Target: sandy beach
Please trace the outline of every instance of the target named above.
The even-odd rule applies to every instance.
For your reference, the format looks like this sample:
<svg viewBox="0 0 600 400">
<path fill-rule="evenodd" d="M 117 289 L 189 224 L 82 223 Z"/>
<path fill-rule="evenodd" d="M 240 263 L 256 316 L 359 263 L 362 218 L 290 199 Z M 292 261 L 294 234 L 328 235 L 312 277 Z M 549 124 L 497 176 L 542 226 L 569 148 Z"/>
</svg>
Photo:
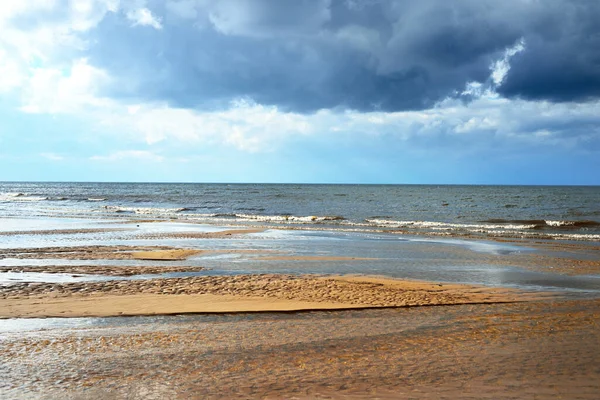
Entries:
<svg viewBox="0 0 600 400">
<path fill-rule="evenodd" d="M 53 399 L 68 398 L 285 398 L 312 399 L 475 398 L 595 399 L 600 391 L 599 300 L 586 296 L 574 301 L 566 292 L 533 288 L 484 285 L 357 274 L 313 274 L 314 266 L 327 265 L 329 271 L 355 271 L 353 266 L 388 263 L 384 253 L 346 255 L 317 249 L 265 246 L 260 238 L 248 242 L 249 234 L 265 230 L 229 229 L 214 233 L 198 232 L 156 233 L 148 244 L 88 244 L 0 249 L 0 273 L 12 273 L 16 280 L 0 286 L 0 370 L 5 378 L 0 385 L 0 397 Z M 462 246 L 420 242 L 412 244 L 413 254 L 427 254 L 424 265 L 433 266 L 456 259 L 464 266 L 485 264 L 492 274 L 512 274 L 515 268 L 495 273 L 497 266 L 512 265 L 537 274 L 552 270 L 554 279 L 586 283 L 586 274 L 599 272 L 595 244 L 526 243 L 528 251 L 520 251 L 518 240 L 496 252 L 478 253 Z M 32 331 L 7 328 L 29 323 L 49 327 Z M 194 240 L 194 247 L 168 245 L 168 240 Z M 19 281 L 21 275 L 40 277 L 47 281 Z M 253 273 L 219 269 L 238 265 Z M 264 262 L 268 272 L 284 265 L 280 272 L 258 273 Z M 65 277 L 73 281 L 52 281 L 51 276 Z M 296 273 L 282 272 L 293 267 Z"/>
</svg>

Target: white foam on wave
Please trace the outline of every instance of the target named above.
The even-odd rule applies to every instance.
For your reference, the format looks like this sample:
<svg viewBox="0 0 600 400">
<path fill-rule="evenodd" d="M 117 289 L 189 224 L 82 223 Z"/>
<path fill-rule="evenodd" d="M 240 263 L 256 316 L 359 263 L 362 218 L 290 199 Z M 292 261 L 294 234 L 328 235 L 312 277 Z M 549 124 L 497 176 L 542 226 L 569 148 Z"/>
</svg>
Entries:
<svg viewBox="0 0 600 400">
<path fill-rule="evenodd" d="M 337 216 L 316 216 L 318 215 L 308 216 L 280 215 L 262 215 L 254 214 L 232 213 L 212 213 L 208 214 L 194 213 L 187 213 L 181 216 L 186 219 L 195 220 L 208 220 L 216 222 L 227 222 L 229 223 L 233 221 L 244 222 L 257 222 L 283 224 L 298 224 L 333 223 L 346 223 L 343 217 Z M 184 211 L 188 209 L 183 209 L 180 211 Z"/>
<path fill-rule="evenodd" d="M 546 225 L 554 227 L 573 226 L 577 225 L 577 221 L 568 221 L 556 220 L 558 221 L 550 220 L 545 220 Z"/>
<path fill-rule="evenodd" d="M 16 192 L 10 192 L 6 193 L 0 193 L 0 202 L 34 202 L 48 200 L 48 197 L 34 196 L 29 195 L 24 193 Z"/>
<path fill-rule="evenodd" d="M 600 241 L 600 234 L 571 234 L 557 233 L 526 231 L 501 231 L 503 230 L 491 231 L 482 230 L 476 232 L 486 234 L 493 237 L 523 238 L 530 239 L 547 239 L 562 240 L 585 241 Z"/>
<path fill-rule="evenodd" d="M 142 215 L 166 215 L 175 214 L 182 211 L 187 210 L 184 208 L 166 208 L 144 207 L 132 207 L 110 206 L 104 206 L 103 209 L 113 212 L 118 213 L 130 213 Z"/>
<path fill-rule="evenodd" d="M 495 229 L 514 230 L 519 230 L 532 229 L 536 228 L 536 224 L 505 224 L 501 225 L 497 224 L 463 224 L 428 221 L 401 221 L 391 220 L 371 219 L 367 219 L 366 222 L 373 225 L 381 227 L 408 228 L 420 228 L 438 230 L 452 230 L 463 229 L 467 230 L 478 229 L 497 230 Z"/>
<path fill-rule="evenodd" d="M 108 199 L 104 198 L 87 198 L 87 201 L 98 202 L 105 201 Z"/>
<path fill-rule="evenodd" d="M 337 216 L 303 216 L 285 215 L 281 216 L 267 215 L 245 214 L 234 214 L 234 217 L 245 220 L 251 220 L 263 222 L 271 222 L 294 223 L 315 223 L 331 221 L 338 221 L 344 218 Z"/>
</svg>

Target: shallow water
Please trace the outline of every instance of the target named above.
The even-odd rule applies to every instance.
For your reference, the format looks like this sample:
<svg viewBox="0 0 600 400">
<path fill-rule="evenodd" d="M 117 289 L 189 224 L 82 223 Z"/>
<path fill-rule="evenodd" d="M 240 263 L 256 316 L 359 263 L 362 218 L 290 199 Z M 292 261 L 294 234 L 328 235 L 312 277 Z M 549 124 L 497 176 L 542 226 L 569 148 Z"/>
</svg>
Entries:
<svg viewBox="0 0 600 400">
<path fill-rule="evenodd" d="M 0 258 L 0 267 L 69 265 L 154 266 L 201 266 L 209 269 L 205 271 L 168 273 L 159 275 L 141 275 L 124 278 L 73 274 L 48 274 L 32 272 L 0 274 L 0 285 L 15 282 L 69 282 L 126 279 L 153 279 L 159 277 L 176 277 L 231 274 L 277 273 L 308 274 L 361 274 L 444 282 L 479 284 L 520 288 L 531 290 L 600 291 L 600 280 L 597 276 L 579 277 L 556 274 L 540 265 L 538 271 L 528 271 L 511 264 L 511 255 L 534 255 L 541 252 L 529 246 L 480 240 L 468 240 L 453 238 L 426 238 L 417 236 L 362 232 L 310 230 L 282 230 L 272 229 L 230 238 L 195 239 L 170 237 L 171 233 L 194 232 L 199 233 L 223 231 L 228 227 L 166 222 L 117 224 L 117 226 L 131 229 L 123 231 L 98 233 L 83 231 L 84 227 L 105 226 L 105 221 L 69 220 L 76 233 L 48 233 L 36 235 L 0 235 L 1 247 L 38 248 L 64 246 L 87 246 L 110 245 L 145 246 L 161 245 L 204 250 L 210 251 L 182 261 L 34 259 Z M 47 229 L 53 226 L 44 218 L 43 226 Z M 140 239 L 140 235 L 153 234 L 151 239 Z M 61 227 L 62 220 L 57 218 L 57 227 Z"/>
</svg>

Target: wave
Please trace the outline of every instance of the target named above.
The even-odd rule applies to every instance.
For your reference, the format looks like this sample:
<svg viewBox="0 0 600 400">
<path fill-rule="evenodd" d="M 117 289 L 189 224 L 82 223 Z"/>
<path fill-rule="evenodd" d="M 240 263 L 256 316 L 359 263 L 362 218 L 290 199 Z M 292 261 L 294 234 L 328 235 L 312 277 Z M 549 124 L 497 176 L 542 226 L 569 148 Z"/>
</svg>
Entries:
<svg viewBox="0 0 600 400">
<path fill-rule="evenodd" d="M 244 220 L 250 220 L 264 222 L 272 222 L 295 223 L 315 223 L 331 221 L 342 221 L 346 219 L 342 216 L 335 215 L 331 216 L 328 215 L 324 216 L 305 216 L 283 215 L 267 215 L 245 214 L 233 214 L 236 218 Z"/>
<path fill-rule="evenodd" d="M 600 226 L 600 222 L 592 221 L 588 220 L 570 221 L 569 220 L 563 221 L 552 221 L 546 220 L 545 223 L 550 226 L 555 227 L 572 227 L 581 228 L 592 227 L 596 227 Z"/>
<path fill-rule="evenodd" d="M 186 208 L 164 208 L 142 207 L 132 207 L 110 206 L 102 206 L 103 209 L 117 213 L 127 213 L 145 215 L 160 215 L 175 214 L 180 212 L 190 210 Z"/>
<path fill-rule="evenodd" d="M 32 202 L 43 201 L 48 200 L 48 197 L 37 196 L 31 195 L 25 193 L 17 192 L 8 192 L 6 193 L 0 193 L 0 202 Z"/>
<path fill-rule="evenodd" d="M 409 233 L 414 232 L 424 233 L 429 232 L 436 233 L 448 232 L 449 234 L 456 233 L 499 234 L 518 235 L 524 232 L 532 232 L 544 230 L 548 231 L 566 229 L 592 228 L 600 226 L 600 222 L 590 221 L 561 221 L 539 220 L 516 220 L 492 219 L 475 223 L 462 223 L 431 221 L 403 220 L 383 219 L 392 217 L 383 216 L 378 218 L 370 218 L 360 221 L 348 220 L 345 216 L 335 215 L 323 215 L 301 216 L 288 214 L 276 215 L 245 214 L 232 212 L 226 213 L 201 214 L 187 213 L 179 215 L 183 218 L 197 219 L 209 222 L 246 222 L 284 224 L 327 224 L 365 229 L 379 228 L 388 230 L 393 229 L 405 230 Z M 175 213 L 183 209 L 171 209 L 167 211 Z"/>
<path fill-rule="evenodd" d="M 87 198 L 87 201 L 91 201 L 96 202 L 106 201 L 108 199 L 104 198 Z"/>
<path fill-rule="evenodd" d="M 480 222 L 488 223 L 501 224 L 503 227 L 510 224 L 528 224 L 536 226 L 532 229 L 557 228 L 570 229 L 589 228 L 600 227 L 600 222 L 589 220 L 543 220 L 539 219 L 525 220 L 516 220 L 494 219 L 489 219 Z"/>
<path fill-rule="evenodd" d="M 521 223 L 517 224 L 495 224 L 491 223 L 477 224 L 464 224 L 429 221 L 403 221 L 374 219 L 367 219 L 366 222 L 374 226 L 394 228 L 414 228 L 421 229 L 444 230 L 451 230 L 464 229 L 468 230 L 473 229 L 487 229 L 491 230 L 498 229 L 520 230 L 529 229 L 533 229 L 537 226 L 534 224 Z"/>
</svg>

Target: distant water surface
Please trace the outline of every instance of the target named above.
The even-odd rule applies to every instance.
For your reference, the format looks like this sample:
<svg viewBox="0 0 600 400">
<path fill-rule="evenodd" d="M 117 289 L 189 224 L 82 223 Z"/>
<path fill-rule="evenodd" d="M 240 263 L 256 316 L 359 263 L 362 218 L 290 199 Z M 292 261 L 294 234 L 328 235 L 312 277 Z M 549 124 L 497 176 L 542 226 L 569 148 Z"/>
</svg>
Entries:
<svg viewBox="0 0 600 400">
<path fill-rule="evenodd" d="M 162 219 L 190 221 L 222 225 L 303 225 L 313 229 L 395 231 L 441 235 L 467 235 L 483 237 L 535 237 L 571 240 L 600 241 L 600 187 L 532 186 L 374 185 L 247 184 L 110 183 L 20 183 L 0 182 L 0 218 L 59 217 L 105 219 Z"/>
</svg>

